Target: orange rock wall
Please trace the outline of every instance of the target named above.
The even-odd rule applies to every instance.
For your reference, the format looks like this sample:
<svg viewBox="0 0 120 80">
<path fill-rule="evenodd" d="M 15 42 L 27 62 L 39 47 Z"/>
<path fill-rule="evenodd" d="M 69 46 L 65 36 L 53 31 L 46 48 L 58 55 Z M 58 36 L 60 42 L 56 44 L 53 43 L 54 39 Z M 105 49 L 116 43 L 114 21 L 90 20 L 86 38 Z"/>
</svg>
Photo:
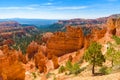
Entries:
<svg viewBox="0 0 120 80">
<path fill-rule="evenodd" d="M 107 25 L 109 33 L 115 35 L 120 36 L 120 18 L 109 18 L 107 22 Z"/>
<path fill-rule="evenodd" d="M 0 75 L 1 75 L 3 80 L 24 80 L 25 76 L 25 70 L 22 65 L 22 64 L 19 60 L 19 55 L 16 51 L 12 50 L 8 50 L 7 54 L 5 54 L 1 56 L 0 57 Z"/>
<path fill-rule="evenodd" d="M 108 29 L 104 29 L 104 28 L 100 30 L 98 29 L 93 29 L 91 35 L 93 37 L 91 37 L 93 41 L 96 41 L 105 36 L 105 34 L 107 30 Z"/>
<path fill-rule="evenodd" d="M 84 36 L 81 28 L 77 28 L 73 27 L 75 28 L 71 27 L 67 27 L 67 31 L 65 32 L 58 32 L 56 33 L 48 40 L 47 45 L 47 56 L 48 58 L 52 58 L 52 55 L 59 56 L 61 56 L 67 53 L 75 51 L 82 48 L 83 46 L 84 40 Z"/>
<path fill-rule="evenodd" d="M 119 36 L 120 36 L 120 19 L 119 17 L 116 21 L 116 35 Z"/>
</svg>

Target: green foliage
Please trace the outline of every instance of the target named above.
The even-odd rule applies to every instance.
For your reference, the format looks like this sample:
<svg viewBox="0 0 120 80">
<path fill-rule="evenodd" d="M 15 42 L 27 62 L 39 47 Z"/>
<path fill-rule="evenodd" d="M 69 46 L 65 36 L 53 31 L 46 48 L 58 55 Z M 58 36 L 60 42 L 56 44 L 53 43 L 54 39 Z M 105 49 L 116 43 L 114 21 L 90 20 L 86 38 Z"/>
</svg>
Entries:
<svg viewBox="0 0 120 80">
<path fill-rule="evenodd" d="M 114 60 L 114 64 L 116 65 L 120 65 L 120 51 L 116 51 L 116 53 L 113 58 Z"/>
<path fill-rule="evenodd" d="M 46 78 L 48 78 L 52 75 L 56 75 L 54 73 L 50 73 L 50 71 L 46 76 Z"/>
<path fill-rule="evenodd" d="M 78 74 L 86 68 L 83 68 L 81 70 L 78 63 L 72 64 L 69 60 L 66 64 L 66 70 L 70 71 L 69 72 L 69 74 L 73 74 L 77 75 Z"/>
<path fill-rule="evenodd" d="M 75 74 L 76 75 L 83 71 L 85 68 L 80 68 L 78 63 L 72 64 L 69 60 L 67 61 L 65 66 L 62 66 L 60 67 L 58 72 L 61 73 L 65 72 L 65 71 L 69 71 L 69 76 L 71 74 Z M 64 73 L 66 74 L 68 73 Z"/>
<path fill-rule="evenodd" d="M 96 42 L 92 42 L 86 51 L 85 50 L 84 58 L 86 61 L 93 65 L 92 70 L 93 75 L 94 73 L 94 67 L 97 66 L 102 66 L 102 63 L 105 62 L 105 59 L 103 55 L 102 54 L 101 50 L 102 46 L 98 43 Z"/>
<path fill-rule="evenodd" d="M 105 55 L 106 59 L 110 60 L 111 62 L 112 68 L 115 64 L 116 65 L 120 64 L 120 51 L 115 49 L 117 49 L 117 46 L 116 46 L 109 42 L 108 44 L 109 46 L 107 50 L 107 53 Z"/>
<path fill-rule="evenodd" d="M 33 37 L 23 36 L 22 38 L 18 37 L 15 37 L 14 42 L 15 40 L 15 44 L 11 47 L 17 50 L 19 50 L 20 49 L 24 55 L 26 53 L 26 49 L 28 45 L 29 45 L 32 40 L 34 40 Z"/>
<path fill-rule="evenodd" d="M 72 69 L 70 68 L 74 68 L 73 67 L 72 63 L 68 60 L 66 63 L 66 69 L 70 71 Z"/>
<path fill-rule="evenodd" d="M 102 54 L 101 50 L 102 46 L 98 43 L 94 42 L 93 43 L 92 42 L 88 48 L 85 53 L 84 58 L 87 62 L 91 62 L 89 63 L 91 64 L 95 63 L 95 65 L 102 66 L 102 63 L 105 62 L 105 59 L 103 55 Z"/>
<path fill-rule="evenodd" d="M 110 74 L 112 72 L 112 68 L 109 68 L 105 66 L 104 66 L 100 68 L 99 72 L 105 75 Z"/>
<path fill-rule="evenodd" d="M 19 50 L 20 49 L 24 55 L 26 52 L 27 46 L 33 41 L 40 42 L 41 40 L 41 35 L 37 34 L 34 34 L 30 36 L 21 36 L 23 37 L 14 36 L 14 38 L 13 38 L 15 42 L 15 44 L 11 46 L 13 48 L 17 50 Z"/>
<path fill-rule="evenodd" d="M 91 29 L 93 28 L 88 28 L 85 26 L 83 27 L 81 27 L 83 31 L 84 35 L 87 35 L 91 33 Z"/>
<path fill-rule="evenodd" d="M 63 73 L 65 71 L 65 67 L 64 66 L 60 66 L 59 71 L 58 69 L 58 73 Z"/>
<path fill-rule="evenodd" d="M 53 23 L 55 24 L 45 25 L 47 26 L 43 25 L 45 26 L 40 26 L 40 30 L 44 32 L 52 32 L 61 31 L 65 31 L 64 27 L 63 29 L 64 25 L 63 24 Z"/>
<path fill-rule="evenodd" d="M 119 46 L 120 43 L 120 38 L 117 36 L 116 35 L 112 36 L 112 37 Z"/>
<path fill-rule="evenodd" d="M 53 80 L 57 80 L 58 79 L 54 76 Z"/>
<path fill-rule="evenodd" d="M 37 77 L 35 73 L 33 72 L 32 74 L 35 79 Z"/>
</svg>

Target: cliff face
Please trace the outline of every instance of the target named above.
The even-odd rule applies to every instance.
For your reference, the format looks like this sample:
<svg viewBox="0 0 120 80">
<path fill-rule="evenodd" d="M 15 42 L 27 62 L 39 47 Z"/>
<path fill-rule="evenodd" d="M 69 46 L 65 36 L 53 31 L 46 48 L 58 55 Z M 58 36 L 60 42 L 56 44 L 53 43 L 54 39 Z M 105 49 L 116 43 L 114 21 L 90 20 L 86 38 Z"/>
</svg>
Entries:
<svg viewBox="0 0 120 80">
<path fill-rule="evenodd" d="M 20 52 L 15 50 L 11 50 L 6 46 L 4 46 L 1 51 L 3 55 L 1 56 L 0 57 L 0 75 L 2 79 L 3 80 L 24 80 L 25 76 L 25 69 L 23 67 L 22 63 L 20 61 L 22 60 L 23 56 L 20 56 Z"/>
<path fill-rule="evenodd" d="M 115 23 L 116 25 L 115 21 L 116 23 L 116 19 L 112 18 L 109 18 L 107 22 L 107 27 L 109 34 L 114 34 L 115 36 L 116 32 L 116 28 Z"/>
<path fill-rule="evenodd" d="M 52 32 L 48 32 L 44 34 L 43 33 L 42 40 L 42 41 L 46 43 L 53 34 Z"/>
<path fill-rule="evenodd" d="M 116 21 L 116 26 L 115 24 L 116 28 L 116 35 L 119 36 L 120 36 L 120 19 L 119 17 Z"/>
<path fill-rule="evenodd" d="M 100 39 L 106 35 L 104 34 L 108 31 L 106 30 L 108 29 L 104 28 L 100 30 L 98 29 L 92 29 L 91 35 L 92 41 L 96 41 Z"/>
<path fill-rule="evenodd" d="M 115 35 L 120 36 L 120 18 L 109 18 L 107 22 L 108 32 L 111 34 Z"/>
<path fill-rule="evenodd" d="M 59 56 L 61 56 L 67 53 L 75 51 L 82 48 L 83 47 L 84 37 L 83 33 L 81 28 L 79 28 L 67 27 L 67 31 L 65 32 L 58 32 L 56 33 L 48 40 L 47 45 L 47 56 L 48 58 L 52 58 L 52 55 Z"/>
</svg>

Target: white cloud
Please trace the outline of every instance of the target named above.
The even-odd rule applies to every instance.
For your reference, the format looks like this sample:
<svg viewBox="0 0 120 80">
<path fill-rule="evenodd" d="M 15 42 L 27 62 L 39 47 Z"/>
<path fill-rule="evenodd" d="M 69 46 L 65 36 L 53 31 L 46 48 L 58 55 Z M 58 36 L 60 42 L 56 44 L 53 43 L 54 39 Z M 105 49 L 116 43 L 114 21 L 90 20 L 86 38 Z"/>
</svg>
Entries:
<svg viewBox="0 0 120 80">
<path fill-rule="evenodd" d="M 0 10 L 32 10 L 36 8 L 30 7 L 0 7 Z"/>
<path fill-rule="evenodd" d="M 49 2 L 47 3 L 41 4 L 45 6 L 50 6 L 54 4 L 50 2 Z"/>
<path fill-rule="evenodd" d="M 62 10 L 75 10 L 84 9 L 88 7 L 86 6 L 73 6 L 69 7 L 58 7 L 55 9 Z"/>
</svg>

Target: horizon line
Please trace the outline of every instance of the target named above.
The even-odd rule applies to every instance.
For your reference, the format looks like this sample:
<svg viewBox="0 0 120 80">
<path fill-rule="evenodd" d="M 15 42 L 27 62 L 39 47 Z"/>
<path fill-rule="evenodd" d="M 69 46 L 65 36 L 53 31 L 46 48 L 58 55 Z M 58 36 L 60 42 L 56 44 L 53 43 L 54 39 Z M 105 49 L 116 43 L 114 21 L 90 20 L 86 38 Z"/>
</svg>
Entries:
<svg viewBox="0 0 120 80">
<path fill-rule="evenodd" d="M 21 17 L 12 17 L 4 18 L 0 18 L 1 19 L 37 19 L 50 20 L 65 20 L 78 19 L 95 19 L 107 17 L 114 15 L 119 15 L 120 13 L 116 14 L 114 14 L 103 16 L 102 16 L 91 18 L 80 17 L 70 18 L 33 18 Z"/>
</svg>

